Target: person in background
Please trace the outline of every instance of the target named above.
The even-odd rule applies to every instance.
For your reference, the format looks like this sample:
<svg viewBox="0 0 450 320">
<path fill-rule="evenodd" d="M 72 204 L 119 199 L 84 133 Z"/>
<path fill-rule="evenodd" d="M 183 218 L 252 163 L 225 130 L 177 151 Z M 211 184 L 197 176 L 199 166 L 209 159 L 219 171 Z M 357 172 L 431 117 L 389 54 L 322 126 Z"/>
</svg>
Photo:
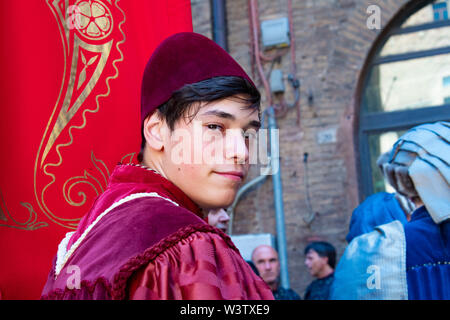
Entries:
<svg viewBox="0 0 450 320">
<path fill-rule="evenodd" d="M 349 231 L 346 237 L 346 241 L 349 243 L 356 237 L 362 234 L 370 232 L 377 226 L 385 224 L 395 220 L 397 220 L 404 224 L 410 219 L 411 214 L 415 207 L 413 202 L 398 192 L 393 193 L 385 192 L 378 192 L 368 197 L 353 211 L 349 227 Z M 383 169 L 383 165 L 389 161 L 390 152 L 381 154 L 377 161 L 377 164 L 383 175 L 387 182 L 387 178 Z"/>
<path fill-rule="evenodd" d="M 329 298 L 330 288 L 334 279 L 334 270 L 336 259 L 336 250 L 329 242 L 315 241 L 317 242 L 312 242 L 306 246 L 304 253 L 306 256 L 305 263 L 311 275 L 316 279 L 307 287 L 304 298 L 306 300 L 328 300 Z"/>
<path fill-rule="evenodd" d="M 376 227 L 374 231 L 356 237 L 347 247 L 337 266 L 331 295 L 332 299 L 357 300 L 429 300 L 433 299 L 446 300 L 450 299 L 450 152 L 450 122 L 444 121 L 417 126 L 411 129 L 398 139 L 394 145 L 388 161 L 382 166 L 388 180 L 397 192 L 413 201 L 416 207 L 409 222 L 403 225 L 398 220 Z"/>
<path fill-rule="evenodd" d="M 218 208 L 216 209 L 212 209 L 208 211 L 207 220 L 208 224 L 219 229 L 225 233 L 227 233 L 228 229 L 228 224 L 230 220 L 230 218 L 226 210 L 222 208 Z"/>
<path fill-rule="evenodd" d="M 252 263 L 254 262 L 250 260 L 246 260 L 246 261 L 250 266 L 253 271 L 256 275 L 260 276 L 259 272 L 254 263 Z"/>
<path fill-rule="evenodd" d="M 228 224 L 230 220 L 230 218 L 227 212 L 224 208 L 219 208 L 217 209 L 212 209 L 208 211 L 208 214 L 206 219 L 209 225 L 210 225 L 219 229 L 225 233 L 228 233 Z M 259 271 L 251 260 L 247 261 L 246 259 L 246 261 L 257 276 L 260 276 Z"/>
<path fill-rule="evenodd" d="M 276 300 L 301 300 L 300 296 L 292 289 L 286 289 L 280 286 L 279 281 L 280 269 L 280 265 L 277 251 L 272 247 L 268 245 L 260 245 L 253 250 L 252 255 L 252 260 L 258 272 L 261 277 L 268 285 L 271 289 L 274 296 Z"/>
</svg>

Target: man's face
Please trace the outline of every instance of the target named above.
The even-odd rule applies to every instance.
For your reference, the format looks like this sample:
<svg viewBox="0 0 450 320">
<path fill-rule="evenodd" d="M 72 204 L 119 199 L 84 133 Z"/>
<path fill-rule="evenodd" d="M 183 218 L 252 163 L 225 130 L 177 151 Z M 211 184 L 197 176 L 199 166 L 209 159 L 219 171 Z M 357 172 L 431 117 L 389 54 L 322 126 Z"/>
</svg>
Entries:
<svg viewBox="0 0 450 320">
<path fill-rule="evenodd" d="M 260 125 L 258 112 L 253 109 L 245 109 L 245 105 L 238 99 L 228 98 L 207 104 L 203 103 L 194 117 L 186 117 L 179 120 L 176 124 L 173 132 L 165 129 L 164 142 L 163 167 L 165 176 L 183 191 L 187 196 L 201 207 L 207 209 L 228 207 L 233 201 L 237 192 L 249 170 L 249 141 L 255 137 Z M 192 112 L 187 116 L 193 116 Z"/>
<path fill-rule="evenodd" d="M 213 226 L 221 230 L 226 233 L 227 232 L 228 224 L 230 218 L 225 209 L 221 208 L 219 209 L 211 209 L 208 214 L 208 223 Z"/>
<path fill-rule="evenodd" d="M 272 284 L 278 281 L 278 279 L 280 272 L 280 265 L 277 252 L 273 248 L 264 246 L 265 247 L 258 248 L 254 253 L 252 259 L 262 279 L 268 284 Z"/>
<path fill-rule="evenodd" d="M 310 273 L 313 277 L 318 277 L 318 276 L 323 269 L 328 263 L 328 258 L 326 257 L 320 257 L 316 251 L 312 249 L 311 249 L 306 253 L 305 263 Z"/>
</svg>

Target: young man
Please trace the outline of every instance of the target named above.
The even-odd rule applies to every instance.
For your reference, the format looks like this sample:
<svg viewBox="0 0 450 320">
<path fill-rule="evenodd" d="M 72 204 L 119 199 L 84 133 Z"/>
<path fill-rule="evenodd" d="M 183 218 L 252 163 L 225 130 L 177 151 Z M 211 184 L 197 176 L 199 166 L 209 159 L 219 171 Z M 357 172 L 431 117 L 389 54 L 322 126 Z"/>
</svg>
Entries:
<svg viewBox="0 0 450 320">
<path fill-rule="evenodd" d="M 304 299 L 307 300 L 328 300 L 330 295 L 330 289 L 333 281 L 333 277 L 336 258 L 336 252 L 334 247 L 330 243 L 319 241 L 308 244 L 304 251 L 306 256 L 305 263 L 311 275 L 316 278 L 307 288 Z"/>
<path fill-rule="evenodd" d="M 61 243 L 46 285 L 43 291 L 43 298 L 54 299 L 273 299 L 270 289 L 251 269 L 241 256 L 229 237 L 206 223 L 201 207 L 207 210 L 226 207 L 231 204 L 249 168 L 249 155 L 248 136 L 244 134 L 248 129 L 258 130 L 260 95 L 253 83 L 239 65 L 223 49 L 207 38 L 194 33 L 179 33 L 168 38 L 155 50 L 145 69 L 142 84 L 141 113 L 143 142 L 139 157 L 140 165 L 118 165 L 111 175 L 108 187 L 81 222 L 75 232 L 67 235 Z"/>
<path fill-rule="evenodd" d="M 252 261 L 256 268 L 259 274 L 265 282 L 269 285 L 276 300 L 301 300 L 300 296 L 293 290 L 284 288 L 279 285 L 280 264 L 277 251 L 273 247 L 266 245 L 260 245 L 253 250 L 252 255 Z"/>
</svg>

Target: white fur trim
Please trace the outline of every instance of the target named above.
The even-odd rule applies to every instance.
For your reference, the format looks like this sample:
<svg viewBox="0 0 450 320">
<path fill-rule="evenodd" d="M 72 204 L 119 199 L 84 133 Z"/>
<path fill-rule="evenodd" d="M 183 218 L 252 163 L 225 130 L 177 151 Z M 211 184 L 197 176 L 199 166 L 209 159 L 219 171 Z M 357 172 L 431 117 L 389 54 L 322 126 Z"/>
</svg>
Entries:
<svg viewBox="0 0 450 320">
<path fill-rule="evenodd" d="M 56 264 L 55 269 L 56 270 L 59 272 L 62 268 L 63 261 L 65 260 L 65 256 L 67 255 L 67 246 L 71 237 L 75 232 L 75 231 L 71 232 L 68 232 L 63 239 L 59 244 L 58 247 Z"/>
<path fill-rule="evenodd" d="M 145 197 L 157 197 L 168 201 L 177 206 L 179 206 L 177 203 L 154 192 L 149 193 L 138 193 L 132 194 L 114 203 L 102 213 L 97 217 L 95 221 L 91 223 L 77 240 L 71 247 L 69 251 L 66 252 L 68 242 L 70 238 L 66 236 L 63 240 L 58 248 L 58 254 L 57 263 L 55 267 L 55 278 L 58 276 L 68 259 L 79 246 L 86 237 L 90 230 L 108 213 L 112 210 L 121 205 L 129 201 Z M 60 247 L 65 249 L 61 249 L 61 260 L 60 257 Z M 63 243 L 67 238 L 67 242 Z"/>
</svg>

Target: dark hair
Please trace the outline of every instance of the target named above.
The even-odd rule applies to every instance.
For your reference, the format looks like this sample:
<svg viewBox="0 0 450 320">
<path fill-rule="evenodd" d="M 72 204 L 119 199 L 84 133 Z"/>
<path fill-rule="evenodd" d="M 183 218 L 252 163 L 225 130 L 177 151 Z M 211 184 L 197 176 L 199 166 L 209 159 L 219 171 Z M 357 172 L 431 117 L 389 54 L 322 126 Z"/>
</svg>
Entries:
<svg viewBox="0 0 450 320">
<path fill-rule="evenodd" d="M 304 251 L 305 256 L 311 249 L 318 253 L 319 257 L 328 257 L 328 263 L 330 267 L 334 269 L 336 260 L 336 251 L 334 247 L 334 246 L 327 242 L 321 241 L 316 241 L 308 244 Z"/>
<path fill-rule="evenodd" d="M 260 276 L 259 272 L 255 265 L 252 261 L 248 260 L 249 261 L 246 261 L 249 265 L 253 271 L 257 276 Z"/>
<path fill-rule="evenodd" d="M 234 76 L 222 76 L 215 77 L 195 83 L 186 85 L 173 93 L 170 99 L 158 107 L 156 111 L 161 119 L 166 121 L 171 131 L 173 131 L 177 121 L 184 117 L 198 102 L 211 102 L 234 96 L 246 105 L 246 109 L 254 109 L 260 116 L 260 103 L 261 97 L 259 91 L 247 80 L 243 78 Z M 143 158 L 143 153 L 146 141 L 141 127 L 141 133 L 142 137 L 141 150 L 138 156 L 138 161 L 141 162 Z M 191 116 L 194 118 L 199 109 Z"/>
</svg>

